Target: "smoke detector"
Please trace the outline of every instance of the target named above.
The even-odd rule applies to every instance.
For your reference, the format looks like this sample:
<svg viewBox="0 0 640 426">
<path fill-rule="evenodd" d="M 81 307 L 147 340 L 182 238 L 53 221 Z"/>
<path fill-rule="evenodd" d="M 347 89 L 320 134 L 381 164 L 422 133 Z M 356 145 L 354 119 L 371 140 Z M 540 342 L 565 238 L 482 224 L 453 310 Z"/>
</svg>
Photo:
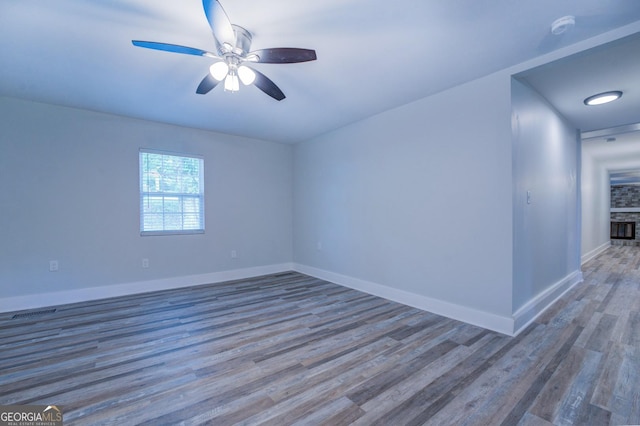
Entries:
<svg viewBox="0 0 640 426">
<path fill-rule="evenodd" d="M 575 25 L 575 17 L 571 15 L 569 15 L 556 19 L 551 25 L 551 33 L 555 35 L 560 35 L 572 29 Z"/>
</svg>

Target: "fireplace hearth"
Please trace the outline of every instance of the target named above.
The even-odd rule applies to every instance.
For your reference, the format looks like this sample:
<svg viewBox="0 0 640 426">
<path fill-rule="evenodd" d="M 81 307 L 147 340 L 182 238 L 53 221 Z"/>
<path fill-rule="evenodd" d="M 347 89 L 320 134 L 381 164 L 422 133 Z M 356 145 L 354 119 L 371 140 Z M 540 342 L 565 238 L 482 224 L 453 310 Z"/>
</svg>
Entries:
<svg viewBox="0 0 640 426">
<path fill-rule="evenodd" d="M 634 240 L 636 233 L 635 234 L 636 222 L 617 222 L 611 221 L 610 236 L 611 239 Z"/>
</svg>

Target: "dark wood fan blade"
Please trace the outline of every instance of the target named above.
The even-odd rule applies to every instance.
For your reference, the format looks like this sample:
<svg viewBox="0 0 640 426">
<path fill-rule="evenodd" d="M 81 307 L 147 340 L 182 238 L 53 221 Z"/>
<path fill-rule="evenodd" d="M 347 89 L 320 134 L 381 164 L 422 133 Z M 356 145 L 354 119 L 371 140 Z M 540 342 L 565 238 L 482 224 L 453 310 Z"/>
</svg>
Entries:
<svg viewBox="0 0 640 426">
<path fill-rule="evenodd" d="M 256 78 L 253 84 L 255 85 L 266 94 L 279 101 L 283 100 L 286 97 L 276 84 L 263 74 L 256 70 L 252 69 L 256 73 Z"/>
<path fill-rule="evenodd" d="M 206 17 L 213 33 L 214 37 L 219 44 L 227 43 L 232 46 L 235 46 L 235 40 L 236 38 L 231 23 L 226 13 L 219 2 L 216 0 L 203 0 L 203 6 Z"/>
<path fill-rule="evenodd" d="M 203 79 L 199 85 L 196 91 L 197 94 L 205 94 L 212 90 L 219 82 L 210 75 L 212 74 L 207 73 L 207 74 Z"/>
<path fill-rule="evenodd" d="M 249 53 L 249 55 L 254 54 L 259 57 L 258 63 L 296 63 L 316 60 L 317 58 L 315 50 L 310 49 L 290 48 L 272 48 L 268 49 L 257 50 Z"/>
<path fill-rule="evenodd" d="M 204 56 L 217 58 L 217 56 L 210 52 L 199 49 L 186 46 L 176 45 L 172 44 L 155 42 L 136 40 L 132 40 L 132 45 L 139 47 L 176 53 L 192 55 L 199 56 Z"/>
</svg>

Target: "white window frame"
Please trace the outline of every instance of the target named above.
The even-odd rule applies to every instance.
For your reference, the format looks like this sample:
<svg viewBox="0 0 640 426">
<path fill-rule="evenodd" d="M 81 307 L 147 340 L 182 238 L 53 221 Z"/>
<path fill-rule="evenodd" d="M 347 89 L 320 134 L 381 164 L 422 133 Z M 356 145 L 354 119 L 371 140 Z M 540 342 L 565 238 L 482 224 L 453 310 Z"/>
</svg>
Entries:
<svg viewBox="0 0 640 426">
<path fill-rule="evenodd" d="M 139 182 L 140 204 L 140 236 L 165 235 L 202 234 L 205 230 L 204 175 L 204 157 L 197 155 L 140 148 L 139 153 Z M 143 156 L 148 154 L 193 159 L 198 160 L 198 184 L 199 192 L 163 191 L 160 187 L 160 177 L 156 178 L 154 190 L 150 190 L 151 185 L 150 178 L 150 172 L 144 170 Z M 188 227 L 185 230 L 185 201 L 196 199 L 199 209 L 197 217 L 199 219 L 197 229 Z M 151 215 L 162 215 L 162 229 L 149 229 L 149 225 L 144 223 L 146 218 L 149 222 Z M 150 204 L 154 198 L 161 203 L 161 209 L 156 212 L 145 212 L 145 203 Z M 172 212 L 167 210 L 166 203 L 167 199 L 171 199 L 181 207 L 179 212 Z M 180 218 L 180 229 L 168 226 L 167 219 L 173 215 L 174 220 L 178 215 Z M 182 175 L 174 177 L 179 179 Z"/>
</svg>

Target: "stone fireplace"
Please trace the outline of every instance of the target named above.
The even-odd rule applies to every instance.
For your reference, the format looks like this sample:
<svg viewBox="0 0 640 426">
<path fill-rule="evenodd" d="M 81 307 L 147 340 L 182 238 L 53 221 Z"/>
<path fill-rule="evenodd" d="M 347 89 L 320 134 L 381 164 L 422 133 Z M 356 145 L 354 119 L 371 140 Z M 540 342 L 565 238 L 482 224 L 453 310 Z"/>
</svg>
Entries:
<svg viewBox="0 0 640 426">
<path fill-rule="evenodd" d="M 611 225 L 611 231 L 610 236 L 612 245 L 633 245 L 640 246 L 640 238 L 638 234 L 640 219 L 640 185 L 611 185 L 611 211 L 610 215 Z"/>
</svg>

